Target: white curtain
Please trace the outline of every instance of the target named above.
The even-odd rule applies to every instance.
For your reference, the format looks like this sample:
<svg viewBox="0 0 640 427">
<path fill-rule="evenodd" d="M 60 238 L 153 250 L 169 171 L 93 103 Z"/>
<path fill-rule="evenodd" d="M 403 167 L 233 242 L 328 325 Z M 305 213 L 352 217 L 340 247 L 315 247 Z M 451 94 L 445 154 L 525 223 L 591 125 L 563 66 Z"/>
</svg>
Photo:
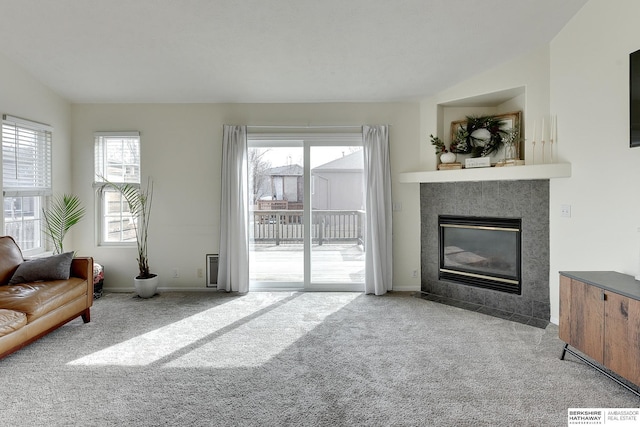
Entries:
<svg viewBox="0 0 640 427">
<path fill-rule="evenodd" d="M 225 125 L 223 131 L 222 181 L 220 235 L 218 289 L 222 290 L 245 293 L 249 291 L 249 260 L 248 237 L 248 163 L 246 126 L 239 126 Z"/>
<path fill-rule="evenodd" d="M 388 130 L 387 126 L 365 126 L 363 128 L 363 147 L 365 175 L 366 234 L 365 269 L 365 294 L 381 295 L 392 289 L 392 214 L 391 181 Z"/>
</svg>

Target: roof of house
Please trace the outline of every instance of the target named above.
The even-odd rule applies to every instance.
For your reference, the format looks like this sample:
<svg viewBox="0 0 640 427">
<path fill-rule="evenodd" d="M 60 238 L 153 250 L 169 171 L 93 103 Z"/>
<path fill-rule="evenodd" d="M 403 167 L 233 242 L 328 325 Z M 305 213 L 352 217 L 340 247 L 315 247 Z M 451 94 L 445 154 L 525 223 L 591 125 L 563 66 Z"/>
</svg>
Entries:
<svg viewBox="0 0 640 427">
<path fill-rule="evenodd" d="M 303 169 L 300 165 L 294 164 L 289 165 L 280 166 L 267 169 L 266 174 L 269 176 L 303 176 Z"/>
<path fill-rule="evenodd" d="M 323 171 L 323 172 L 332 171 L 347 171 L 364 170 L 364 162 L 362 154 L 362 149 L 353 153 L 347 154 L 342 157 L 319 166 L 313 169 L 314 172 L 318 172 Z"/>
</svg>

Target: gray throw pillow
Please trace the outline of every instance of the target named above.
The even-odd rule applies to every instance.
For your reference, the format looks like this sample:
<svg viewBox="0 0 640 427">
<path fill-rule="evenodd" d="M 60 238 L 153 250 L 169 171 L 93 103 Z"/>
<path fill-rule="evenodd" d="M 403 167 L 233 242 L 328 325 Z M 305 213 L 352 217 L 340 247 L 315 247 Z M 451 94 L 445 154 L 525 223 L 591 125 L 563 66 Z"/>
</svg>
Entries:
<svg viewBox="0 0 640 427">
<path fill-rule="evenodd" d="M 50 257 L 36 258 L 22 262 L 18 267 L 9 282 L 10 285 L 14 284 L 50 280 L 67 280 L 70 276 L 70 268 L 74 252 L 69 252 L 51 256 Z"/>
</svg>

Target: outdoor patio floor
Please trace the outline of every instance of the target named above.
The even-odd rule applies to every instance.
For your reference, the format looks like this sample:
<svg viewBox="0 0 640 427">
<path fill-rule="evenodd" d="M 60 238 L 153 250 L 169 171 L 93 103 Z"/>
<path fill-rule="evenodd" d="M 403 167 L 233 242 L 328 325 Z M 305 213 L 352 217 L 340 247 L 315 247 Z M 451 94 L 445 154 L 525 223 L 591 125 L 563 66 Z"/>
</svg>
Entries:
<svg viewBox="0 0 640 427">
<path fill-rule="evenodd" d="M 340 283 L 351 284 L 364 282 L 364 251 L 362 246 L 350 244 L 326 244 L 320 245 L 313 245 L 311 252 L 311 283 Z M 287 243 L 279 245 L 271 244 L 250 244 L 250 280 L 260 282 L 303 282 L 303 245 Z"/>
</svg>

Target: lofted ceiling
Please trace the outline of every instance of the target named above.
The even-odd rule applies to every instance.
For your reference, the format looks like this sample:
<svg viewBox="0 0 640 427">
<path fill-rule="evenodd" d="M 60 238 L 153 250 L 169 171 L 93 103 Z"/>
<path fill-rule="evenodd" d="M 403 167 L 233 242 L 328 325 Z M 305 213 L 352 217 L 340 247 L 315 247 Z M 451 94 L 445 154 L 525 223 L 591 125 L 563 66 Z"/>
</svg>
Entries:
<svg viewBox="0 0 640 427">
<path fill-rule="evenodd" d="M 73 103 L 195 103 L 250 102 L 255 103 L 393 101 L 413 100 L 433 94 L 549 42 L 588 0 L 55 0 L 0 0 L 0 53 Z"/>
</svg>

